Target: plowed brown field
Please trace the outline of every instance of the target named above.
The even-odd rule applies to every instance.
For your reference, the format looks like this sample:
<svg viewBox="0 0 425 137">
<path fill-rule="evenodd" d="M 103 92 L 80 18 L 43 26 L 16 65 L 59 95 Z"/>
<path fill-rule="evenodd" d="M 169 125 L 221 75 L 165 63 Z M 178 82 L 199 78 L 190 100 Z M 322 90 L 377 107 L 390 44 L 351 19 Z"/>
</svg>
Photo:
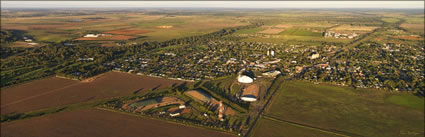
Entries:
<svg viewBox="0 0 425 137">
<path fill-rule="evenodd" d="M 26 137 L 30 136 L 35 137 L 90 137 L 236 137 L 233 135 L 228 134 L 206 129 L 176 124 L 163 121 L 137 117 L 103 110 L 93 109 L 89 109 L 87 110 L 79 110 L 68 112 L 62 112 L 50 115 L 29 119 L 5 123 L 1 123 L 1 130 L 2 128 L 1 136 L 13 136 Z"/>
<path fill-rule="evenodd" d="M 64 79 L 53 77 L 35 81 L 13 87 L 2 89 L 1 94 L 1 115 L 16 112 L 18 113 L 36 110 L 70 104 L 100 99 L 129 95 L 135 92 L 141 92 L 153 89 L 163 88 L 171 86 L 173 84 L 180 84 L 185 82 L 180 81 L 136 75 L 132 74 L 115 72 L 109 72 L 91 82 L 83 82 Z"/>
</svg>

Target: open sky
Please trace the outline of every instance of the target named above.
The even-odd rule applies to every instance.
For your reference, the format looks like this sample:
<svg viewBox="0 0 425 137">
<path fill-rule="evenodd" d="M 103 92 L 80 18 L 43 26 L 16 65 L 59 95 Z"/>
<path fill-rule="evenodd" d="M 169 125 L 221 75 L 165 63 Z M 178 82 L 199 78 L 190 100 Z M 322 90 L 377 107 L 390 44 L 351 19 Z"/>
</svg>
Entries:
<svg viewBox="0 0 425 137">
<path fill-rule="evenodd" d="M 424 1 L 5 1 L 1 0 L 1 8 L 101 8 L 114 7 L 118 8 L 125 7 L 180 7 L 194 8 L 198 7 L 221 8 L 407 8 L 424 9 Z"/>
</svg>

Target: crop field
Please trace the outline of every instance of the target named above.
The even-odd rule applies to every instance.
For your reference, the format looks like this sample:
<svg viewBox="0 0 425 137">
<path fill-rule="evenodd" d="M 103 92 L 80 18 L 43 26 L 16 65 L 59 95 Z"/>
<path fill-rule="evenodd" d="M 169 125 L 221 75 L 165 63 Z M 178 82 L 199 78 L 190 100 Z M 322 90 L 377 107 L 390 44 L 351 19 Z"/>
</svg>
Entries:
<svg viewBox="0 0 425 137">
<path fill-rule="evenodd" d="M 249 42 L 259 42 L 257 41 L 266 42 L 280 44 L 280 43 L 293 44 L 302 44 L 316 46 L 320 45 L 323 42 L 345 43 L 348 43 L 352 40 L 348 39 L 341 39 L 331 38 L 327 38 L 320 36 L 303 36 L 285 35 L 278 35 L 278 37 L 265 38 L 259 37 L 251 37 L 244 39 L 240 40 L 242 41 Z M 281 33 L 285 33 L 285 30 L 284 32 Z"/>
<path fill-rule="evenodd" d="M 15 112 L 18 113 L 63 105 L 89 101 L 92 100 L 108 98 L 129 95 L 150 90 L 168 87 L 174 84 L 180 84 L 184 82 L 180 81 L 136 75 L 131 74 L 114 72 L 110 72 L 99 77 L 95 80 L 90 82 L 82 82 L 52 77 L 4 89 L 2 89 L 1 96 L 1 115 Z"/>
<path fill-rule="evenodd" d="M 103 33 L 109 34 L 124 35 L 129 35 L 142 34 L 152 32 L 148 30 L 111 30 L 113 31 L 108 31 Z"/>
<path fill-rule="evenodd" d="M 381 19 L 385 22 L 391 23 L 395 23 L 401 20 L 397 19 L 398 18 L 383 18 Z"/>
<path fill-rule="evenodd" d="M 59 42 L 59 41 L 75 39 L 82 40 L 93 40 L 91 39 L 78 39 L 85 34 L 90 33 L 106 33 L 120 35 L 139 37 L 140 36 L 147 36 L 142 41 L 160 41 L 202 34 L 219 30 L 223 28 L 247 25 L 247 23 L 241 23 L 241 21 L 233 19 L 229 16 L 224 16 L 220 17 L 214 16 L 195 15 L 187 16 L 183 15 L 170 17 L 165 15 L 147 15 L 143 13 L 118 13 L 114 14 L 100 13 L 95 15 L 48 15 L 40 17 L 22 17 L 14 18 L 2 17 L 2 30 L 21 30 L 26 31 L 27 35 L 32 35 L 37 42 Z M 132 38 L 111 38 L 111 40 L 126 40 Z M 37 12 L 30 12 L 26 14 L 37 14 Z"/>
<path fill-rule="evenodd" d="M 423 40 L 425 39 L 418 36 L 398 36 L 400 37 L 395 37 L 398 38 L 406 40 Z"/>
<path fill-rule="evenodd" d="M 319 45 L 323 42 L 346 43 L 350 42 L 352 40 L 346 39 L 326 38 L 322 36 L 322 33 L 326 28 L 334 26 L 332 24 L 326 23 L 322 24 L 316 23 L 304 23 L 306 24 L 300 23 L 302 24 L 285 24 L 267 25 L 252 29 L 238 31 L 233 35 L 242 36 L 249 36 L 248 38 L 242 39 L 242 41 L 251 42 L 267 42 L 281 44 L 279 43 L 296 44 L 302 44 L 300 43 L 311 45 Z M 354 29 L 357 32 L 364 33 L 376 27 L 345 27 L 336 29 L 340 30 L 354 32 Z M 257 34 L 266 34 L 271 35 L 266 37 L 260 35 L 254 35 Z"/>
<path fill-rule="evenodd" d="M 274 127 L 266 124 L 292 123 L 300 127 L 306 127 L 305 132 L 309 132 L 310 129 L 344 135 L 353 136 L 423 136 L 424 120 L 424 98 L 410 95 L 397 94 L 369 89 L 356 89 L 332 86 L 328 85 L 320 85 L 299 81 L 290 81 L 285 83 L 280 88 L 272 103 L 268 108 L 264 117 L 269 119 L 262 122 L 263 126 L 258 126 L 253 134 L 258 135 L 262 133 L 277 134 L 280 130 L 273 128 L 266 129 L 263 127 Z M 288 130 L 288 134 L 292 134 L 292 130 Z"/>
<path fill-rule="evenodd" d="M 414 44 L 420 44 L 420 41 L 424 40 L 424 38 L 417 34 L 413 34 L 412 32 L 400 31 L 392 30 L 388 30 L 383 32 L 376 34 L 378 35 L 374 35 L 374 38 L 370 40 L 373 41 L 380 43 L 390 43 L 401 44 L 405 43 Z"/>
<path fill-rule="evenodd" d="M 185 137 L 232 137 L 235 135 L 228 134 L 206 129 L 182 125 L 159 120 L 155 120 L 147 118 L 128 115 L 119 113 L 96 109 L 86 109 L 82 110 L 78 110 L 69 112 L 63 112 L 30 119 L 15 121 L 13 122 L 1 123 L 1 127 L 2 131 L 9 131 L 7 132 L 1 132 L 1 136 L 54 136 L 75 137 L 73 136 L 85 137 L 100 136 L 105 137 L 128 136 L 126 137 L 135 136 L 162 136 Z"/>
<path fill-rule="evenodd" d="M 410 31 L 415 32 L 424 33 L 425 29 L 424 31 L 425 28 L 424 27 L 425 24 L 402 24 L 401 27 L 405 28 Z"/>
<path fill-rule="evenodd" d="M 258 27 L 256 28 L 246 29 L 235 32 L 234 35 L 242 35 L 253 34 L 258 32 L 264 30 L 264 28 Z"/>
<path fill-rule="evenodd" d="M 136 37 L 124 35 L 112 35 L 110 36 L 104 36 L 95 38 L 89 37 L 85 37 L 74 39 L 77 40 L 127 40 L 136 38 Z"/>
<path fill-rule="evenodd" d="M 304 22 L 302 23 L 292 23 L 280 24 L 269 26 L 262 26 L 265 27 L 284 28 L 312 28 L 317 29 L 321 28 L 322 29 L 330 27 L 334 25 L 335 24 L 331 24 L 326 22 L 314 23 L 308 22 Z"/>
<path fill-rule="evenodd" d="M 370 32 L 377 28 L 377 27 L 360 26 L 354 26 L 346 25 L 343 25 L 330 29 L 331 31 L 344 32 L 352 32 L 361 33 Z"/>
<path fill-rule="evenodd" d="M 402 17 L 404 18 L 406 22 L 404 23 L 413 24 L 422 24 L 424 23 L 424 19 L 425 15 L 424 14 L 420 14 L 418 15 L 414 15 L 406 17 Z"/>
<path fill-rule="evenodd" d="M 319 130 L 311 129 L 302 126 L 292 125 L 292 124 L 279 121 L 276 121 L 261 117 L 255 127 L 255 132 L 254 132 L 248 136 L 253 137 L 261 137 L 265 136 L 270 137 L 306 137 L 314 135 L 314 137 L 339 137 L 341 136 L 325 132 Z"/>
<path fill-rule="evenodd" d="M 269 28 L 271 29 L 267 29 L 259 32 L 257 33 L 271 34 L 277 34 L 285 30 L 283 29 L 275 29 Z"/>
<path fill-rule="evenodd" d="M 293 29 L 289 29 L 281 33 L 283 35 L 299 36 L 309 36 L 318 37 L 322 37 L 322 33 L 320 32 L 313 32 L 313 31 L 309 29 L 297 28 L 291 28 Z"/>
</svg>

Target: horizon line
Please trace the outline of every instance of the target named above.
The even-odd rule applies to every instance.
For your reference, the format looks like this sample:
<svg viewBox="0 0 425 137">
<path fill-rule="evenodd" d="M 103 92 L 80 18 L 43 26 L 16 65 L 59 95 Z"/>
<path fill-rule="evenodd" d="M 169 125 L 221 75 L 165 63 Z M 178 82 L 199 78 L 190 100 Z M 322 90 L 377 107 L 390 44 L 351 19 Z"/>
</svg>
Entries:
<svg viewBox="0 0 425 137">
<path fill-rule="evenodd" d="M 254 9 L 263 8 L 265 9 L 270 8 L 367 8 L 390 9 L 424 9 L 424 1 L 1 1 L 2 8 L 152 8 L 150 7 L 157 8 L 228 8 L 250 8 Z"/>
</svg>

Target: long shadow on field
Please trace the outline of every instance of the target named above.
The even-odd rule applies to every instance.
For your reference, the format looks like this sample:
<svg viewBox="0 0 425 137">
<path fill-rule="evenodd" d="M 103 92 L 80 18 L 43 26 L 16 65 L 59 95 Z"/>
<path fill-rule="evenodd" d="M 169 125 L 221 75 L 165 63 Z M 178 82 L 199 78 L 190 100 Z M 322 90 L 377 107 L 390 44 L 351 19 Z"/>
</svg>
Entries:
<svg viewBox="0 0 425 137">
<path fill-rule="evenodd" d="M 152 88 L 152 90 L 156 90 L 156 89 L 160 88 L 161 84 L 157 85 L 156 87 Z"/>
<path fill-rule="evenodd" d="M 179 91 L 184 91 L 188 90 L 187 83 L 188 82 L 185 82 L 181 84 L 176 87 Z"/>
<path fill-rule="evenodd" d="M 23 113 L 15 113 L 4 115 L 2 115 L 1 122 L 5 122 L 17 120 L 29 118 L 38 117 L 44 115 L 57 113 L 65 110 L 69 108 L 67 107 L 60 107 L 62 108 L 58 108 L 49 110 L 42 111 L 36 112 L 38 111 L 33 112 Z"/>
<path fill-rule="evenodd" d="M 88 98 L 83 101 L 84 102 L 90 101 L 96 98 L 96 96 L 91 96 L 93 97 Z"/>
<path fill-rule="evenodd" d="M 141 88 L 139 89 L 134 91 L 133 94 L 136 94 L 143 90 L 145 88 Z"/>
</svg>

